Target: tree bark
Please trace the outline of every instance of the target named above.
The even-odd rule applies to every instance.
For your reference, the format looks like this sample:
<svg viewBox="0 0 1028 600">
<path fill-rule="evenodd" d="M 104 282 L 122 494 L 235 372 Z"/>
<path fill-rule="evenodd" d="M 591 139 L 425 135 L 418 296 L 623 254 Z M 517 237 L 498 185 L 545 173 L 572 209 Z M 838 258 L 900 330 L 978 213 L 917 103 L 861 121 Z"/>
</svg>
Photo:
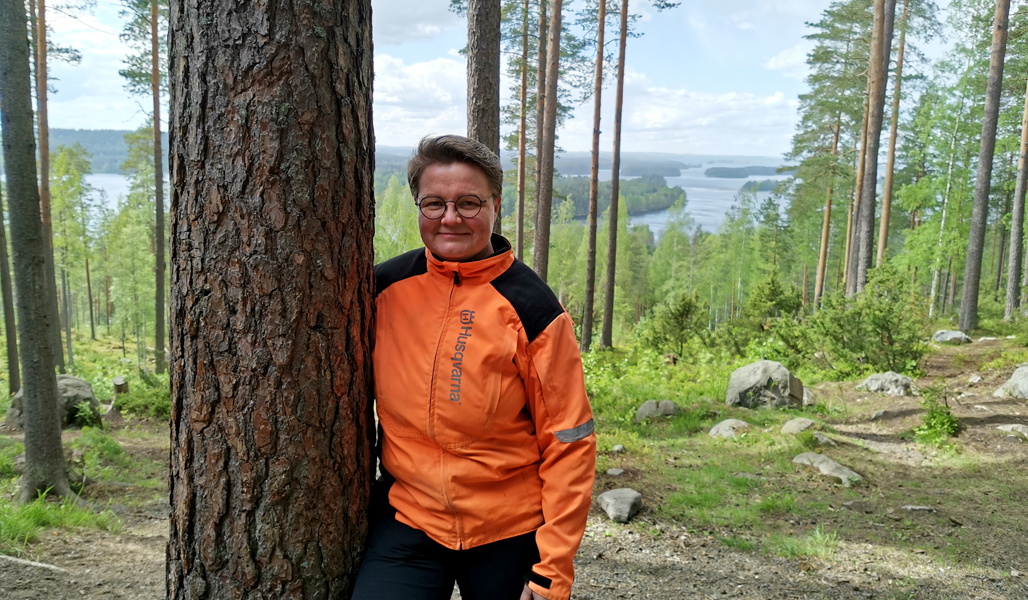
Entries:
<svg viewBox="0 0 1028 600">
<path fill-rule="evenodd" d="M 988 203 L 991 184 L 993 157 L 995 146 L 1006 45 L 1007 41 L 1010 0 L 997 0 L 994 21 L 990 63 L 982 125 L 982 133 L 970 227 L 959 323 L 961 330 L 969 332 L 978 326 L 978 297 L 985 232 L 988 215 Z"/>
<path fill-rule="evenodd" d="M 18 332 L 21 343 L 22 372 L 24 384 L 25 469 L 21 482 L 20 500 L 27 501 L 35 499 L 38 493 L 49 489 L 51 494 L 74 496 L 68 485 L 61 443 L 61 431 L 57 408 L 57 385 L 54 371 L 53 330 L 58 325 L 52 320 L 51 305 L 47 302 L 45 262 L 47 247 L 40 224 L 42 219 L 36 168 L 31 99 L 31 81 L 25 7 L 22 0 L 6 0 L 0 3 L 0 123 L 10 205 L 10 218 L 18 317 Z"/>
<path fill-rule="evenodd" d="M 374 169 L 371 86 L 373 57 L 370 0 L 227 3 L 214 0 L 173 0 L 170 7 L 171 273 L 171 529 L 167 557 L 168 598 L 347 598 L 359 565 L 368 525 L 366 517 L 372 476 L 372 391 Z"/>
<path fill-rule="evenodd" d="M 601 114 L 601 101 L 603 74 L 605 27 L 606 17 L 606 0 L 599 0 L 597 20 L 597 54 L 595 68 L 593 129 L 588 219 L 588 238 L 586 288 L 580 347 L 581 352 L 589 352 L 592 340 L 595 286 L 597 231 L 599 151 Z"/>
<path fill-rule="evenodd" d="M 533 232 L 538 229 L 539 225 L 540 184 L 542 180 L 542 161 L 544 142 L 543 137 L 546 93 L 547 47 L 549 25 L 547 16 L 548 0 L 540 0 L 539 5 L 537 73 L 536 118 L 536 156 L 535 174 L 536 182 L 534 204 L 534 221 L 535 225 Z"/>
<path fill-rule="evenodd" d="M 537 183 L 537 220 L 534 235 L 534 269 L 545 282 L 547 280 L 551 221 L 555 136 L 558 99 L 557 95 L 559 76 L 560 42 L 562 27 L 562 0 L 551 0 L 550 5 L 551 9 L 549 17 L 545 100 L 543 128 L 539 136 L 543 139 L 542 152 L 537 158 L 540 179 Z"/>
<path fill-rule="evenodd" d="M 154 159 L 155 189 L 155 369 L 157 373 L 163 373 L 165 369 L 165 351 L 164 347 L 165 329 L 165 284 L 166 274 L 163 181 L 163 163 L 161 143 L 160 104 L 160 66 L 158 14 L 158 0 L 151 0 L 151 44 L 152 48 L 151 73 L 151 82 L 153 105 Z"/>
<path fill-rule="evenodd" d="M 628 32 L 628 0 L 622 0 L 620 15 L 619 46 L 619 54 L 617 72 L 617 84 L 615 102 L 613 156 L 612 160 L 611 191 L 608 230 L 608 250 L 605 287 L 604 308 L 601 336 L 601 348 L 612 348 L 612 335 L 614 304 L 616 285 L 617 232 L 619 201 L 620 153 L 624 85 L 626 45 Z"/>
<path fill-rule="evenodd" d="M 1011 236 L 1009 249 L 1007 287 L 1004 320 L 1009 321 L 1013 319 L 1014 313 L 1020 306 L 1020 283 L 1023 269 L 1022 262 L 1023 258 L 1024 228 L 1024 207 L 1026 188 L 1028 181 L 1028 83 L 1026 83 L 1025 101 L 1022 122 L 1017 175 L 1013 201 L 1011 225 Z"/>
<path fill-rule="evenodd" d="M 92 340 L 96 340 L 95 323 L 95 319 L 93 302 L 93 298 L 91 290 L 91 284 L 89 264 L 88 256 L 86 256 L 84 260 L 85 264 L 85 273 L 86 277 L 89 312 L 91 335 Z"/>
<path fill-rule="evenodd" d="M 815 287 L 812 305 L 816 309 L 824 290 L 825 271 L 827 263 L 828 245 L 830 234 L 832 199 L 835 172 L 833 166 L 826 196 L 825 211 L 819 250 L 819 257 L 815 283 Z M 833 139 L 832 153 L 833 157 L 837 157 L 841 125 L 841 113 L 837 118 Z"/>
<path fill-rule="evenodd" d="M 523 260 L 524 244 L 524 224 L 525 202 L 527 143 L 527 108 L 528 62 L 529 40 L 528 32 L 529 22 L 529 8 L 530 0 L 524 0 L 522 19 L 522 43 L 519 121 L 518 168 L 515 249 L 515 255 L 518 260 Z"/>
<path fill-rule="evenodd" d="M 875 0 L 875 16 L 869 66 L 870 93 L 869 100 L 868 142 L 865 157 L 865 167 L 862 191 L 856 222 L 858 254 L 856 264 L 855 292 L 862 291 L 867 281 L 867 272 L 871 267 L 873 251 L 879 150 L 888 75 L 888 65 L 890 61 L 896 0 Z"/>
<path fill-rule="evenodd" d="M 910 7 L 910 0 L 904 0 L 903 11 L 901 22 L 896 67 L 888 152 L 879 233 L 879 240 L 875 265 L 881 265 L 885 259 L 885 253 L 887 249 L 890 223 L 896 149 L 898 134 L 902 85 L 902 73 L 904 58 L 906 33 Z"/>
<path fill-rule="evenodd" d="M 72 336 L 71 330 L 72 328 L 71 299 L 66 272 L 62 267 L 61 272 L 61 284 L 62 296 L 64 304 L 64 325 L 66 333 L 68 360 L 68 366 L 74 369 L 74 360 Z"/>
<path fill-rule="evenodd" d="M 6 227 L 3 221 L 4 211 L 3 207 L 2 194 L 0 194 L 0 291 L 3 303 L 9 378 L 9 396 L 13 396 L 20 388 L 20 367 L 17 341 L 18 337 L 14 308 L 14 301 L 6 235 Z"/>
<path fill-rule="evenodd" d="M 857 244 L 855 244 L 856 230 L 854 226 L 854 220 L 857 214 L 862 193 L 866 161 L 866 148 L 868 136 L 870 89 L 870 78 L 868 78 L 866 89 L 859 149 L 858 162 L 855 174 L 855 188 L 854 197 L 850 204 L 847 222 L 844 276 L 844 281 L 847 297 L 855 293 L 855 268 L 857 249 Z"/>
<path fill-rule="evenodd" d="M 468 88 L 467 108 L 468 136 L 482 143 L 500 157 L 500 96 L 501 0 L 468 0 L 467 84 Z M 493 233 L 501 234 L 501 218 L 497 217 L 494 223 Z"/>
<path fill-rule="evenodd" d="M 1005 198 L 1003 211 L 1000 217 L 997 221 L 997 231 L 994 235 L 998 238 L 997 263 L 995 271 L 994 297 L 998 302 L 998 296 L 1002 281 L 1002 274 L 1004 263 L 1007 239 L 1007 231 L 1004 222 L 1005 216 L 1010 213 L 1012 191 L 1008 189 Z"/>
</svg>

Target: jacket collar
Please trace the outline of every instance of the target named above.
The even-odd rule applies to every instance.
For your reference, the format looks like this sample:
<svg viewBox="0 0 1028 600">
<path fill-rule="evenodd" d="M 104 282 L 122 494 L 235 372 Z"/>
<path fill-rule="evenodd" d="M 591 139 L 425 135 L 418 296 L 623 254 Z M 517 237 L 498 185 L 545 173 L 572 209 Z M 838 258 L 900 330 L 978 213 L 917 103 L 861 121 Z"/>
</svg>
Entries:
<svg viewBox="0 0 1028 600">
<path fill-rule="evenodd" d="M 494 252 L 490 257 L 476 261 L 464 262 L 442 261 L 425 248 L 428 270 L 434 274 L 453 280 L 455 272 L 461 281 L 470 280 L 477 280 L 490 281 L 504 272 L 510 267 L 514 260 L 512 248 L 510 242 L 502 236 L 494 233 L 491 237 L 491 242 Z"/>
</svg>

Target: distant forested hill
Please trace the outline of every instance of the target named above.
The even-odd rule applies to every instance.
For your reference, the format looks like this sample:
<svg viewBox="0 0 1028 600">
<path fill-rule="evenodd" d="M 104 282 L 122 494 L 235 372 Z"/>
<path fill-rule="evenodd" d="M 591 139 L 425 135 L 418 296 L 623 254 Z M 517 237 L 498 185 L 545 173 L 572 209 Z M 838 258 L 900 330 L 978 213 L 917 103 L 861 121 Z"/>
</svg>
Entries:
<svg viewBox="0 0 1028 600">
<path fill-rule="evenodd" d="M 127 148 L 124 136 L 132 131 L 125 130 L 90 130 L 68 129 L 50 129 L 50 141 L 51 153 L 55 153 L 58 146 L 70 146 L 78 142 L 91 154 L 92 168 L 93 173 L 121 173 L 121 166 L 127 158 Z M 165 132 L 162 136 L 163 155 L 167 174 L 168 137 Z"/>
<path fill-rule="evenodd" d="M 779 174 L 777 168 L 773 167 L 759 166 L 748 166 L 744 167 L 712 167 L 705 170 L 704 176 L 714 178 L 746 178 L 752 176 L 767 176 Z"/>
</svg>

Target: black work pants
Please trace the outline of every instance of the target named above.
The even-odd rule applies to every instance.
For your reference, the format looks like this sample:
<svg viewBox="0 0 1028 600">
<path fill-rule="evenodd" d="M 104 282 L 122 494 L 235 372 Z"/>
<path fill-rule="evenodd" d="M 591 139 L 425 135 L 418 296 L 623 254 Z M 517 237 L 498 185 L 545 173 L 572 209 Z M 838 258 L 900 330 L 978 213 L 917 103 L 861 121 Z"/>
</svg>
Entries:
<svg viewBox="0 0 1028 600">
<path fill-rule="evenodd" d="M 450 600 L 456 581 L 463 600 L 518 600 L 525 584 L 525 576 L 539 559 L 534 532 L 464 550 L 451 550 L 437 543 L 421 531 L 398 522 L 391 511 L 373 526 L 369 540 L 369 546 L 358 575 L 352 600 Z"/>
</svg>

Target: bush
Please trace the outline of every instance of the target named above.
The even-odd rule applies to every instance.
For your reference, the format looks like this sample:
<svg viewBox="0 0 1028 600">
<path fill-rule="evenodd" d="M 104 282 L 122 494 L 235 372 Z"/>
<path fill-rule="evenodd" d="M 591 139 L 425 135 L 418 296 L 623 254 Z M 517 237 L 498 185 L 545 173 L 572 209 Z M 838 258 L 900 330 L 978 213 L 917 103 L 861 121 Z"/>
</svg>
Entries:
<svg viewBox="0 0 1028 600">
<path fill-rule="evenodd" d="M 159 375 L 147 374 L 138 381 L 130 381 L 130 393 L 117 396 L 115 407 L 123 413 L 148 418 L 167 419 L 170 415 L 171 407 L 170 390 L 167 374 Z"/>
<path fill-rule="evenodd" d="M 639 325 L 639 338 L 646 345 L 665 352 L 674 352 L 680 357 L 685 355 L 686 347 L 694 337 L 703 337 L 707 332 L 707 308 L 699 302 L 694 294 L 680 292 L 672 295 L 654 308 L 652 316 Z"/>
<path fill-rule="evenodd" d="M 922 425 L 913 430 L 915 438 L 922 443 L 938 446 L 946 444 L 950 438 L 956 436 L 960 427 L 958 419 L 951 412 L 946 403 L 945 393 L 942 387 L 932 386 L 922 390 L 921 406 L 926 410 Z"/>
</svg>

